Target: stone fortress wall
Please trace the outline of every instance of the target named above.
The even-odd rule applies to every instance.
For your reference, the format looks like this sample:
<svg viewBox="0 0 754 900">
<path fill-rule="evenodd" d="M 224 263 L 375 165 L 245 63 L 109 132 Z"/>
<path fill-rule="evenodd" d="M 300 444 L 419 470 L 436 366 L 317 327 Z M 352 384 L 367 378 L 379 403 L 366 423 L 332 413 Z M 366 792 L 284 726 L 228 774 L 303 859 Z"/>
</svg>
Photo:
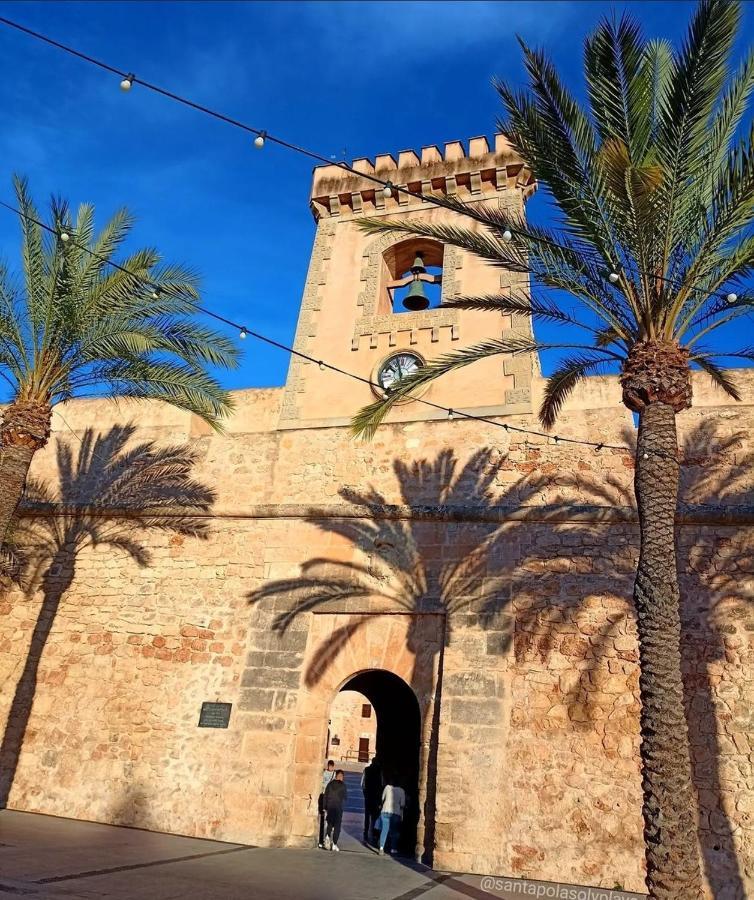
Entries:
<svg viewBox="0 0 754 900">
<path fill-rule="evenodd" d="M 435 867 L 641 890 L 643 861 L 638 744 L 637 648 L 630 601 L 638 538 L 632 495 L 632 452 L 590 448 L 495 428 L 407 403 L 370 443 L 351 438 L 348 418 L 373 396 L 370 388 L 309 363 L 293 360 L 285 388 L 235 391 L 236 410 L 223 435 L 168 407 L 81 399 L 56 410 L 52 443 L 35 460 L 32 476 L 59 503 L 26 510 L 17 537 L 32 544 L 26 590 L 6 588 L 0 596 L 0 796 L 15 808 L 262 845 L 312 846 L 329 711 L 338 690 L 360 671 L 385 670 L 404 680 L 417 696 L 421 717 L 419 841 L 433 847 Z M 688 709 L 701 814 L 700 845 L 712 894 L 735 898 L 754 894 L 754 709 L 748 693 L 754 674 L 753 370 L 739 370 L 743 402 L 731 403 L 695 375 L 695 407 L 679 417 L 685 500 L 678 517 Z M 418 197 L 381 199 L 374 186 L 333 166 L 316 170 L 312 194 L 317 230 L 295 347 L 367 377 L 391 351 L 414 348 L 427 359 L 497 332 L 486 313 L 441 309 L 392 316 L 381 307 L 384 269 L 397 245 L 361 233 L 353 220 L 360 215 L 443 217 Z M 467 154 L 460 143 L 358 163 L 398 182 L 521 213 L 532 187 L 524 166 L 501 141 L 472 140 Z M 431 387 L 424 397 L 532 429 L 543 386 L 537 358 L 524 354 L 456 371 Z M 629 446 L 635 432 L 615 378 L 588 378 L 564 409 L 558 435 Z M 126 474 L 167 446 L 181 461 L 185 494 L 205 499 L 203 512 L 144 508 Z M 526 288 L 503 271 L 445 251 L 443 296 Z M 228 729 L 197 728 L 203 701 L 233 703 Z M 527 335 L 529 322 L 501 316 L 498 335 Z"/>
<path fill-rule="evenodd" d="M 91 421 L 106 436 L 115 421 L 139 422 L 132 440 L 191 445 L 198 458 L 191 477 L 217 491 L 206 536 L 182 535 L 135 518 L 130 539 L 141 550 L 107 545 L 107 511 L 97 520 L 99 545 L 78 538 L 73 513 L 56 539 L 71 552 L 55 565 L 55 543 L 41 564 L 42 587 L 30 594 L 10 589 L 0 601 L 0 721 L 5 721 L 4 766 L 22 724 L 24 733 L 9 802 L 14 808 L 258 844 L 306 844 L 313 834 L 316 793 L 329 709 L 337 690 L 355 671 L 381 667 L 404 678 L 418 695 L 436 754 L 435 866 L 640 889 L 642 881 L 636 642 L 628 600 L 638 537 L 630 506 L 631 454 L 574 447 L 459 421 L 386 425 L 370 444 L 353 440 L 345 429 L 276 430 L 281 390 L 238 391 L 238 410 L 225 436 L 206 435 L 190 417 L 159 407 L 115 407 L 91 399 L 66 406 L 49 448 L 35 461 L 34 476 L 55 485 L 57 448 L 69 447 L 75 459 Z M 689 507 L 679 519 L 689 711 L 702 816 L 699 837 L 716 879 L 736 875 L 752 890 L 752 707 L 748 692 L 754 672 L 753 531 L 750 518 L 754 373 L 743 371 L 744 403 L 733 406 L 698 388 L 697 407 L 681 416 Z M 621 443 L 630 426 L 613 379 L 595 379 L 565 413 L 561 434 Z M 296 607 L 296 580 L 349 582 L 343 566 L 363 568 L 373 593 L 354 590 L 293 617 L 285 631 L 275 629 L 280 617 Z M 196 728 L 200 704 L 207 699 L 234 703 L 228 730 Z M 336 635 L 339 642 L 323 667 L 322 650 Z M 49 516 L 33 520 L 49 536 Z M 531 417 L 513 417 L 510 424 L 533 424 Z M 729 503 L 733 514 L 706 508 Z"/>
</svg>

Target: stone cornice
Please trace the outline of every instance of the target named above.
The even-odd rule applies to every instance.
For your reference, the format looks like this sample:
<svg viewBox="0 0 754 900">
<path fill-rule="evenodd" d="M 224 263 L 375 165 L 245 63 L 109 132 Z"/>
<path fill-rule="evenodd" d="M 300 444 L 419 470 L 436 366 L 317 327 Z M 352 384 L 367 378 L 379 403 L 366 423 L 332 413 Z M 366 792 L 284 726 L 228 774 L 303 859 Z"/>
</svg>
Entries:
<svg viewBox="0 0 754 900">
<path fill-rule="evenodd" d="M 407 193 L 397 193 L 391 198 L 385 198 L 379 184 L 359 174 L 372 175 L 384 181 L 390 181 L 416 195 L 420 208 L 422 203 L 420 195 L 455 196 L 467 202 L 483 199 L 505 189 L 519 188 L 527 197 L 535 190 L 536 184 L 529 169 L 503 136 L 498 134 L 492 151 L 485 137 L 471 138 L 467 154 L 461 141 L 446 143 L 444 156 L 436 146 L 422 147 L 420 154 L 412 150 L 401 151 L 397 161 L 389 154 L 377 155 L 374 161 L 364 158 L 354 160 L 352 166 L 356 174 L 335 164 L 315 168 L 310 198 L 310 204 L 315 219 L 348 216 L 376 216 L 398 212 L 404 213 L 413 208 L 414 201 Z"/>
</svg>

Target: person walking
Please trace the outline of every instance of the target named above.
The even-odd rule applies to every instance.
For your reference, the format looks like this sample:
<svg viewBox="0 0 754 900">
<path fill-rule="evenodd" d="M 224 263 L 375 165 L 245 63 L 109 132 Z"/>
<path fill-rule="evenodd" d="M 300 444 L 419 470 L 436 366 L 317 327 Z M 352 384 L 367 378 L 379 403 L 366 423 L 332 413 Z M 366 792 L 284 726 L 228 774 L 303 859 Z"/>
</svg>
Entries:
<svg viewBox="0 0 754 900">
<path fill-rule="evenodd" d="M 386 778 L 386 782 L 382 794 L 381 819 L 381 831 L 379 845 L 379 854 L 383 856 L 388 845 L 390 854 L 395 854 L 399 827 L 401 823 L 406 802 L 405 791 L 401 786 Z"/>
<path fill-rule="evenodd" d="M 324 803 L 327 826 L 325 837 L 325 848 L 334 851 L 339 852 L 338 842 L 341 826 L 344 806 L 347 798 L 347 791 L 344 779 L 344 770 L 337 770 L 333 778 L 326 787 L 324 794 Z"/>
<path fill-rule="evenodd" d="M 383 787 L 381 767 L 375 755 L 369 765 L 365 767 L 361 781 L 361 785 L 364 802 L 364 827 L 363 838 L 365 842 L 369 842 L 372 836 L 372 832 L 377 830 L 380 817 L 380 806 Z"/>
<path fill-rule="evenodd" d="M 333 760 L 328 760 L 326 767 L 323 771 L 321 791 L 318 797 L 318 811 L 319 823 L 318 846 L 324 848 L 325 818 L 324 795 L 328 785 L 335 775 L 335 764 Z"/>
</svg>

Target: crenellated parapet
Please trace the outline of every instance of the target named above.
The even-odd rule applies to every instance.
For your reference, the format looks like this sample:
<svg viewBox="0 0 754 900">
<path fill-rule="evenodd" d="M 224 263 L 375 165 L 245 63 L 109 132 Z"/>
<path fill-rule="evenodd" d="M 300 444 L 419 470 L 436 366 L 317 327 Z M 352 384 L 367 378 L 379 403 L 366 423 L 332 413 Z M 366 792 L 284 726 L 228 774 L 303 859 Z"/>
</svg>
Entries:
<svg viewBox="0 0 754 900">
<path fill-rule="evenodd" d="M 353 160 L 352 169 L 367 176 L 373 176 L 408 191 L 393 191 L 392 197 L 386 197 L 381 186 L 370 178 L 351 172 L 336 164 L 321 166 L 314 169 L 310 203 L 315 218 L 382 215 L 405 210 L 421 202 L 421 195 L 452 196 L 467 202 L 484 199 L 506 190 L 520 189 L 527 198 L 535 189 L 536 184 L 528 167 L 502 134 L 496 134 L 491 148 L 486 136 L 471 138 L 466 149 L 460 140 L 444 144 L 444 153 L 435 145 L 423 147 L 420 152 L 406 150 L 399 153 L 397 161 L 391 154 L 380 154 L 373 159 L 361 158 Z M 410 194 L 417 194 L 415 201 Z"/>
</svg>

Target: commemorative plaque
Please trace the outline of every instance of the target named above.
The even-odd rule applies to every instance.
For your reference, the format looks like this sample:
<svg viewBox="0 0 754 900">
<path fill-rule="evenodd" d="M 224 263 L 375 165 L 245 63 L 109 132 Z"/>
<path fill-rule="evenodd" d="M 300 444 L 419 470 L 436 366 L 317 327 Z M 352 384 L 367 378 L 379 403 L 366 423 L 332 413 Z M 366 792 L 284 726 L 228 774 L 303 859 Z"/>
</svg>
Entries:
<svg viewBox="0 0 754 900">
<path fill-rule="evenodd" d="M 228 728 L 232 705 L 231 703 L 215 702 L 203 702 L 201 707 L 198 727 L 217 728 Z"/>
</svg>

